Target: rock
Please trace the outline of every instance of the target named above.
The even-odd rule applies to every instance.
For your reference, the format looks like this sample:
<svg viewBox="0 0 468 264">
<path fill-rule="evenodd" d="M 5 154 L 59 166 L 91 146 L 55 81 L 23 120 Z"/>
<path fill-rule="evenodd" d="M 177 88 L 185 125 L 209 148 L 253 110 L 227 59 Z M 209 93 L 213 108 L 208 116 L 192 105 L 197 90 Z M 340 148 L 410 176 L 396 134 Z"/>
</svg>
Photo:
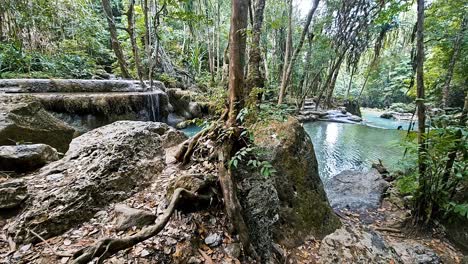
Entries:
<svg viewBox="0 0 468 264">
<path fill-rule="evenodd" d="M 164 136 L 174 129 L 163 123 L 130 121 L 120 121 L 88 132 L 73 140 L 68 151 L 62 159 L 54 162 L 41 169 L 28 183 L 28 192 L 31 196 L 23 213 L 10 224 L 9 233 L 14 233 L 16 241 L 39 241 L 28 230 L 34 231 L 45 239 L 62 233 L 70 228 L 90 219 L 97 212 L 112 202 L 117 202 L 125 199 L 153 182 L 165 166 L 164 145 L 168 139 Z M 55 178 L 51 178 L 52 175 L 59 175 Z"/>
<path fill-rule="evenodd" d="M 173 108 L 173 113 L 179 116 L 181 116 L 187 119 L 195 118 L 192 115 L 191 110 L 195 110 L 197 110 L 195 105 L 191 105 L 193 109 L 191 109 L 190 105 L 192 96 L 196 93 L 193 93 L 193 92 L 176 88 L 171 88 L 166 90 L 167 94 L 169 98 L 169 101 Z"/>
<path fill-rule="evenodd" d="M 190 102 L 188 108 L 188 110 L 192 118 L 197 118 L 202 116 L 202 113 L 201 108 L 199 104 L 195 102 Z"/>
<path fill-rule="evenodd" d="M 143 88 L 138 80 L 89 80 L 67 79 L 4 79 L 0 81 L 0 91 L 15 93 L 94 93 L 99 92 L 103 93 L 108 92 L 138 92 L 145 91 L 149 88 Z M 163 83 L 158 81 L 153 81 L 153 88 L 164 90 L 165 88 Z"/>
<path fill-rule="evenodd" d="M 191 123 L 191 121 L 187 120 L 188 121 L 183 121 L 176 124 L 176 128 L 179 129 L 184 129 L 188 127 Z"/>
<path fill-rule="evenodd" d="M 424 264 L 428 263 L 433 264 L 437 264 L 442 263 L 440 258 L 433 250 L 426 247 L 416 242 L 410 241 L 405 241 L 403 242 L 391 242 L 390 244 L 398 255 L 399 255 L 403 263 L 413 264 Z"/>
<path fill-rule="evenodd" d="M 241 247 L 239 243 L 233 243 L 226 245 L 226 246 L 224 250 L 227 254 L 233 258 L 239 258 L 241 253 Z"/>
<path fill-rule="evenodd" d="M 319 263 L 386 263 L 400 263 L 401 261 L 399 257 L 385 241 L 385 240 L 374 231 L 358 226 L 345 225 L 331 234 L 325 237 L 322 241 L 319 251 L 320 258 Z"/>
<path fill-rule="evenodd" d="M 58 160 L 59 158 L 58 152 L 53 148 L 47 145 L 43 144 L 32 144 L 30 145 L 0 146 L 0 171 L 9 171 L 22 172 L 31 171 L 39 168 L 49 162 Z"/>
<path fill-rule="evenodd" d="M 38 98 L 46 110 L 52 113 L 57 117 L 67 123 L 81 133 L 121 120 L 148 121 L 167 122 L 169 104 L 167 94 L 161 90 L 156 89 L 152 91 L 142 92 L 123 92 L 101 93 L 96 92 L 90 93 L 54 93 L 32 94 Z"/>
<path fill-rule="evenodd" d="M 205 244 L 206 244 L 211 247 L 215 247 L 219 246 L 222 242 L 222 237 L 221 235 L 216 233 L 213 233 L 209 235 L 204 239 Z"/>
<path fill-rule="evenodd" d="M 123 204 L 117 204 L 114 209 L 116 214 L 116 226 L 117 224 L 116 230 L 121 231 L 126 230 L 135 226 L 139 228 L 152 224 L 156 220 L 156 216 L 150 212 L 142 210 L 131 208 Z"/>
<path fill-rule="evenodd" d="M 273 237 L 279 244 L 289 247 L 293 247 L 302 243 L 308 235 L 312 235 L 319 239 L 331 233 L 340 226 L 340 222 L 331 208 L 326 196 L 323 185 L 318 173 L 318 165 L 310 138 L 301 125 L 296 119 L 290 118 L 286 122 L 272 121 L 267 125 L 257 128 L 255 132 L 255 144 L 260 148 L 261 158 L 271 163 L 277 172 L 270 176 L 276 190 L 280 202 L 278 220 L 273 231 Z"/>
<path fill-rule="evenodd" d="M 18 96 L 2 95 L 0 98 L 0 145 L 14 145 L 18 142 L 33 143 L 43 143 L 51 146 L 62 152 L 65 152 L 74 135 L 74 129 L 50 114 L 44 109 L 37 99 L 29 96 Z"/>
<path fill-rule="evenodd" d="M 393 118 L 393 113 L 389 112 L 385 112 L 381 114 L 380 117 L 380 118 L 389 119 Z"/>
<path fill-rule="evenodd" d="M 449 240 L 460 248 L 464 254 L 468 254 L 468 218 L 455 213 L 450 213 L 443 222 L 445 229 L 447 237 Z M 465 191 L 465 195 L 467 195 L 466 193 Z"/>
<path fill-rule="evenodd" d="M 0 183 L 0 209 L 9 209 L 14 208 L 20 206 L 27 197 L 27 189 L 25 184 L 23 180 L 19 179 L 14 179 L 16 180 L 11 180 Z"/>
<path fill-rule="evenodd" d="M 310 122 L 318 120 L 318 117 L 317 116 L 312 114 L 307 114 L 309 115 L 299 115 L 296 117 L 299 122 Z"/>
<path fill-rule="evenodd" d="M 383 194 L 389 185 L 374 168 L 369 171 L 370 172 L 365 173 L 347 170 L 340 173 L 329 180 L 325 186 L 330 203 L 334 209 L 347 209 L 360 212 L 369 209 L 375 209 L 379 208 L 383 197 Z"/>
<path fill-rule="evenodd" d="M 355 122 L 362 122 L 362 118 L 356 115 L 351 115 L 353 116 L 348 117 L 348 120 Z"/>
<path fill-rule="evenodd" d="M 345 110 L 353 115 L 360 117 L 362 117 L 362 116 L 359 103 L 357 100 L 345 100 L 343 106 L 344 104 Z"/>
</svg>

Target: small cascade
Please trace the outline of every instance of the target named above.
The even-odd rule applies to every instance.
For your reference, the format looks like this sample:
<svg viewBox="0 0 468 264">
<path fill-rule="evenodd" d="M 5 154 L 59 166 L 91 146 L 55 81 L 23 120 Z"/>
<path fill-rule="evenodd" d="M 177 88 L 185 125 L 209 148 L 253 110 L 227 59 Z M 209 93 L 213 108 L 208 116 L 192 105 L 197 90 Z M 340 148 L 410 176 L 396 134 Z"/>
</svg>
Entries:
<svg viewBox="0 0 468 264">
<path fill-rule="evenodd" d="M 159 95 L 159 94 L 154 92 L 150 92 L 148 95 L 148 100 L 147 105 L 149 120 L 150 121 L 156 122 L 161 121 L 160 114 Z"/>
</svg>

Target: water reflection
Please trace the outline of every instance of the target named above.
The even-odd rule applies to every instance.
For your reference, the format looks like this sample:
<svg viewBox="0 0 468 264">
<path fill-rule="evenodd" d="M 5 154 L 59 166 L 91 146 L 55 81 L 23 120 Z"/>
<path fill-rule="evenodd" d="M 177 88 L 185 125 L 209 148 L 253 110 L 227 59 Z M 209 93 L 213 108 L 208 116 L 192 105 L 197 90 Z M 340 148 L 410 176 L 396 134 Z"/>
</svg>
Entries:
<svg viewBox="0 0 468 264">
<path fill-rule="evenodd" d="M 389 130 L 370 127 L 362 125 L 334 123 L 326 122 L 316 122 L 312 123 L 305 123 L 304 127 L 310 136 L 313 143 L 319 165 L 319 171 L 321 178 L 325 181 L 344 170 L 368 170 L 373 162 L 381 158 L 386 166 L 394 166 L 402 156 L 403 148 L 397 144 L 404 136 L 404 132 L 396 130 Z"/>
</svg>

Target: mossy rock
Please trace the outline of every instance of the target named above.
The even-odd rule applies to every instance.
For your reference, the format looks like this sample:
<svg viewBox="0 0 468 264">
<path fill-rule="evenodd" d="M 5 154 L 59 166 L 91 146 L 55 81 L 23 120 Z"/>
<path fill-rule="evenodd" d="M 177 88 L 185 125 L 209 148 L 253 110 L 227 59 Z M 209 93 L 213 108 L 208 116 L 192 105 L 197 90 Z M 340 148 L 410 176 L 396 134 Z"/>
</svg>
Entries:
<svg viewBox="0 0 468 264">
<path fill-rule="evenodd" d="M 30 96 L 16 96 L 2 95 L 0 101 L 0 145 L 14 145 L 19 142 L 34 143 L 43 143 L 51 146 L 62 152 L 66 152 L 75 132 L 73 128 L 50 114 L 45 110 L 38 100 Z"/>
<path fill-rule="evenodd" d="M 274 234 L 274 239 L 281 244 L 288 247 L 293 247 L 299 245 L 310 235 L 320 239 L 333 232 L 340 227 L 341 223 L 331 208 L 318 172 L 318 165 L 311 140 L 299 122 L 294 118 L 289 118 L 286 122 L 272 121 L 268 124 L 255 129 L 255 144 L 261 148 L 261 158 L 270 161 L 277 171 L 272 177 L 280 200 L 280 209 L 278 225 Z"/>
</svg>

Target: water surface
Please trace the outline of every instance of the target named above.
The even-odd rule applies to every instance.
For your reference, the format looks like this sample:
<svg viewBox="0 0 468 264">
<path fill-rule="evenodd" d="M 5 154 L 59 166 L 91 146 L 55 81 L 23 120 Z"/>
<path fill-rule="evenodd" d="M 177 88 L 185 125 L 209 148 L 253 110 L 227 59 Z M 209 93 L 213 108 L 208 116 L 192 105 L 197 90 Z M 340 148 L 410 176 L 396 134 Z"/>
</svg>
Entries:
<svg viewBox="0 0 468 264">
<path fill-rule="evenodd" d="M 372 163 L 381 159 L 386 167 L 392 167 L 396 165 L 401 158 L 404 150 L 399 144 L 405 135 L 405 132 L 392 129 L 385 129 L 356 124 L 349 124 L 326 122 L 312 122 L 304 124 L 304 128 L 311 138 L 314 145 L 315 152 L 319 167 L 319 173 L 323 181 L 326 181 L 335 175 L 345 170 L 353 170 L 366 171 L 371 167 Z"/>
</svg>

